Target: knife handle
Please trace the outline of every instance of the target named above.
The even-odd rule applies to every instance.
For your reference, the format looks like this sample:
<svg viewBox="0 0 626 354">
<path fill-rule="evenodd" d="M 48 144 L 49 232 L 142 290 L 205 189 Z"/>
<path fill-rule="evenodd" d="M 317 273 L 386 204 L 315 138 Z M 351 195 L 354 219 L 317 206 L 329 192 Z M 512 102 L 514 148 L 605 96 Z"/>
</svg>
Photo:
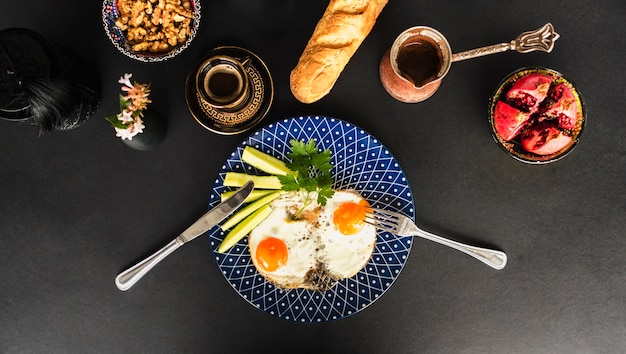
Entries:
<svg viewBox="0 0 626 354">
<path fill-rule="evenodd" d="M 181 246 L 183 243 L 176 238 L 156 252 L 142 261 L 121 273 L 115 278 L 115 282 L 118 289 L 125 291 L 129 289 L 147 273 L 162 260 Z"/>
</svg>

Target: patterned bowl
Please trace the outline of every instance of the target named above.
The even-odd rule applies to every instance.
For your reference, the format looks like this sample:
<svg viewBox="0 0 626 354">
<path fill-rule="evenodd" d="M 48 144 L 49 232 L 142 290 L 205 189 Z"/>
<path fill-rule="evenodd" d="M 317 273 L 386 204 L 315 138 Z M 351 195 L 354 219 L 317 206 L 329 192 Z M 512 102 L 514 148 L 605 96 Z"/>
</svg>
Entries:
<svg viewBox="0 0 626 354">
<path fill-rule="evenodd" d="M 104 28 L 108 36 L 116 48 L 128 57 L 145 62 L 158 62 L 166 60 L 177 55 L 187 48 L 196 35 L 199 27 L 201 16 L 201 9 L 200 0 L 188 0 L 192 6 L 190 10 L 193 14 L 193 18 L 187 29 L 188 33 L 184 42 L 163 51 L 153 52 L 143 48 L 139 48 L 128 40 L 128 32 L 119 27 L 115 22 L 121 17 L 120 8 L 120 3 L 125 0 L 103 0 L 102 17 Z M 178 27 L 175 33 L 180 33 Z M 148 0 L 144 1 L 148 4 Z M 162 27 L 159 24 L 158 28 Z"/>
</svg>

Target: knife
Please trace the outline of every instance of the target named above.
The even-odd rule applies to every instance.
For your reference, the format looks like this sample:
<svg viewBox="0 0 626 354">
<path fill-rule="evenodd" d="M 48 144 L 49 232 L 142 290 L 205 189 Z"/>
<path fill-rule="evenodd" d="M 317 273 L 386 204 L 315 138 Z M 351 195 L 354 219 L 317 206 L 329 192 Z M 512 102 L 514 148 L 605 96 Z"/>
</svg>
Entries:
<svg viewBox="0 0 626 354">
<path fill-rule="evenodd" d="M 254 188 L 254 183 L 250 181 L 229 198 L 210 210 L 172 241 L 156 252 L 142 261 L 121 273 L 115 278 L 115 282 L 118 289 L 125 291 L 129 289 L 149 271 L 162 260 L 181 246 L 202 234 L 223 220 L 238 208 L 248 196 Z"/>
</svg>

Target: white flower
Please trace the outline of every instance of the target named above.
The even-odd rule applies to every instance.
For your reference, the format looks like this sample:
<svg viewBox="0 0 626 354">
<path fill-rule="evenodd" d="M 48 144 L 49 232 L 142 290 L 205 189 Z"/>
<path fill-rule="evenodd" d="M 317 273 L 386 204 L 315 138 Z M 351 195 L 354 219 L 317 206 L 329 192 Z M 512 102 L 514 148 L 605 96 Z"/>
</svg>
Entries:
<svg viewBox="0 0 626 354">
<path fill-rule="evenodd" d="M 131 116 L 133 112 L 127 109 L 118 114 L 118 119 L 122 122 L 126 124 L 131 122 L 135 119 Z"/>
<path fill-rule="evenodd" d="M 116 132 L 116 136 L 121 138 L 122 140 L 126 139 L 128 140 L 132 140 L 132 137 L 135 135 L 132 133 L 130 128 L 122 129 L 118 128 L 114 128 Z"/>
<path fill-rule="evenodd" d="M 134 87 L 130 81 L 131 76 L 132 78 L 132 74 L 127 73 L 117 81 L 120 83 L 130 88 Z"/>
<path fill-rule="evenodd" d="M 114 128 L 116 132 L 116 136 L 119 137 L 123 139 L 132 140 L 133 137 L 138 134 L 143 132 L 143 130 L 145 127 L 141 118 L 137 117 L 133 123 L 128 127 L 124 129 L 116 128 Z"/>
<path fill-rule="evenodd" d="M 145 127 L 141 118 L 137 117 L 134 123 L 133 124 L 133 130 L 135 135 L 143 132 L 143 130 Z"/>
<path fill-rule="evenodd" d="M 116 136 L 123 139 L 131 140 L 136 135 L 144 131 L 145 126 L 141 118 L 143 110 L 147 109 L 148 104 L 152 102 L 149 98 L 150 92 L 150 84 L 141 84 L 137 83 L 133 84 L 131 81 L 132 74 L 126 73 L 117 81 L 122 85 L 121 106 L 126 108 L 115 116 L 106 117 L 112 124 L 116 132 Z M 116 128 L 121 125 L 126 126 L 125 128 Z M 117 119 L 121 124 L 115 121 Z"/>
</svg>

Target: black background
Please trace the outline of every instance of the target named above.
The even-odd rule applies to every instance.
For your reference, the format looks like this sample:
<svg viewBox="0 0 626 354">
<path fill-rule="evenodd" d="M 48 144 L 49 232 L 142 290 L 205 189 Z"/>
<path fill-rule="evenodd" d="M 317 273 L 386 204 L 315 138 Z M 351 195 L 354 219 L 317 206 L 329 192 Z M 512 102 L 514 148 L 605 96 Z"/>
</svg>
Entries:
<svg viewBox="0 0 626 354">
<path fill-rule="evenodd" d="M 29 27 L 83 57 L 103 80 L 103 99 L 97 114 L 78 129 L 39 136 L 35 127 L 0 120 L 0 353 L 83 353 L 209 353 L 278 352 L 405 353 L 620 353 L 626 346 L 626 216 L 625 40 L 624 1 L 390 1 L 365 41 L 344 70 L 330 94 L 314 104 L 302 105 L 290 94 L 288 77 L 327 3 L 322 1 L 257 0 L 202 1 L 202 20 L 197 37 L 184 53 L 163 63 L 141 63 L 117 52 L 102 28 L 100 1 L 3 0 L 0 10 L 0 28 Z M 425 229 L 459 240 L 504 249 L 510 260 L 504 271 L 493 270 L 467 256 L 428 241 L 416 239 L 408 262 L 394 285 L 370 307 L 350 317 L 325 324 L 303 325 L 275 318 L 251 306 L 235 292 L 217 269 L 207 238 L 201 238 L 178 250 L 126 293 L 117 290 L 113 278 L 126 267 L 165 244 L 206 211 L 211 185 L 224 160 L 245 136 L 220 136 L 203 129 L 193 120 L 185 104 L 184 83 L 188 71 L 207 51 L 220 45 L 239 45 L 255 52 L 270 66 L 276 89 L 275 103 L 263 124 L 294 116 L 313 114 L 341 118 L 369 131 L 391 150 L 408 176 L 415 200 L 416 221 Z M 488 99 L 505 75 L 523 66 L 545 66 L 561 72 L 575 83 L 586 104 L 588 122 L 578 147 L 561 161 L 541 166 L 523 164 L 506 155 L 492 140 L 487 122 Z M 508 41 L 550 21 L 561 36 L 552 53 L 504 53 L 453 64 L 436 95 L 421 104 L 403 104 L 392 99 L 382 88 L 377 74 L 379 60 L 400 32 L 414 25 L 430 25 L 444 34 L 455 52 Z M 155 150 L 143 153 L 124 146 L 104 118 L 117 110 L 118 78 L 128 71 L 138 82 L 152 82 L 154 105 L 150 108 L 168 117 L 168 136 Z"/>
</svg>

